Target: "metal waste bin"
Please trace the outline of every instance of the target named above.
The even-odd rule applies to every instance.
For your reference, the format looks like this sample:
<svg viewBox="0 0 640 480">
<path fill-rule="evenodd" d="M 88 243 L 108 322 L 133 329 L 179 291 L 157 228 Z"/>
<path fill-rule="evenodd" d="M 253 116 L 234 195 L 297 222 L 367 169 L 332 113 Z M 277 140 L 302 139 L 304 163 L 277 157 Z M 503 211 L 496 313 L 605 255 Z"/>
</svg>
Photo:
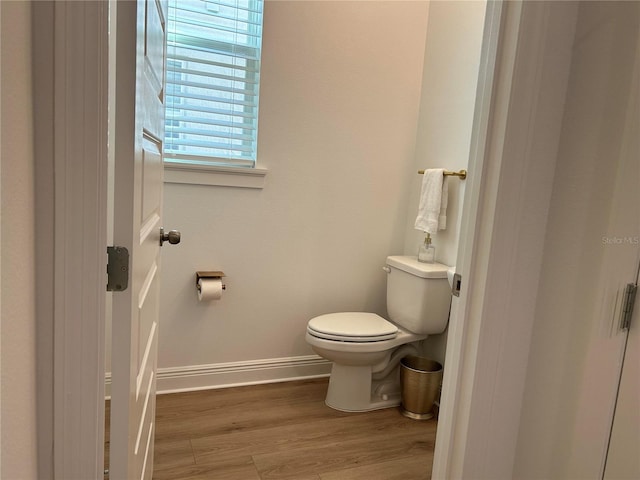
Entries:
<svg viewBox="0 0 640 480">
<path fill-rule="evenodd" d="M 432 410 L 435 402 L 440 392 L 443 372 L 443 368 L 441 364 L 435 361 L 425 358 L 417 356 L 406 356 L 401 361 L 400 378 L 401 384 L 402 406 L 402 414 L 410 418 L 421 420 L 431 419 L 433 416 Z"/>
</svg>

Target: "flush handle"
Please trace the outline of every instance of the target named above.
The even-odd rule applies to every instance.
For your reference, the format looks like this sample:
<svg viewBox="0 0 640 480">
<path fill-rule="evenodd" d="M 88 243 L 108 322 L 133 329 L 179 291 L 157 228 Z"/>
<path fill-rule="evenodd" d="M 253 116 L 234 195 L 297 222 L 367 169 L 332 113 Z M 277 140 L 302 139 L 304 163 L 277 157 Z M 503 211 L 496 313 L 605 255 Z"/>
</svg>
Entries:
<svg viewBox="0 0 640 480">
<path fill-rule="evenodd" d="M 382 269 L 384 271 L 389 274 L 391 273 L 391 268 L 387 266 L 383 266 Z"/>
</svg>

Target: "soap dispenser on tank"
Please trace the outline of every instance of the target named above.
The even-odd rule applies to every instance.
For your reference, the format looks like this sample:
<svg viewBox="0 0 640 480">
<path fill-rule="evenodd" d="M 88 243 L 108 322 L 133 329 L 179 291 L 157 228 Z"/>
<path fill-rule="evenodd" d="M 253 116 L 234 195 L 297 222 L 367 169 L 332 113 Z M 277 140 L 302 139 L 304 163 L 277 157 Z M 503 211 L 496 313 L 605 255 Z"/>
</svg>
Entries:
<svg viewBox="0 0 640 480">
<path fill-rule="evenodd" d="M 435 263 L 435 248 L 432 244 L 432 240 L 429 233 L 427 233 L 423 243 L 420 245 L 418 253 L 418 261 L 425 263 Z"/>
</svg>

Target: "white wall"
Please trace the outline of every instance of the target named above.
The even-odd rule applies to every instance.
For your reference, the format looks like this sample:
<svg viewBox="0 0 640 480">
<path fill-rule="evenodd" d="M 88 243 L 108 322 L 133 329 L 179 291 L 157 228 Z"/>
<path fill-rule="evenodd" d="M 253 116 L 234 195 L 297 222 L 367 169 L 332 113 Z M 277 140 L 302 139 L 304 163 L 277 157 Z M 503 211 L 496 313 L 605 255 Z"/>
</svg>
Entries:
<svg viewBox="0 0 640 480">
<path fill-rule="evenodd" d="M 163 266 L 159 368 L 305 356 L 312 353 L 304 340 L 306 322 L 315 315 L 336 311 L 370 311 L 385 314 L 385 275 L 381 268 L 387 255 L 402 253 L 407 219 L 408 185 L 416 180 L 414 154 L 428 11 L 427 2 L 377 1 L 337 2 L 315 1 L 266 1 L 265 16 L 258 164 L 269 170 L 263 190 L 165 184 L 165 227 L 182 230 L 182 244 L 163 249 Z M 227 291 L 218 303 L 197 303 L 194 278 L 195 270 L 220 269 L 226 273 Z"/>
<path fill-rule="evenodd" d="M 35 206 L 33 147 L 33 123 L 31 88 L 31 5 L 26 2 L 1 2 L 1 103 L 2 141 L 0 155 L 2 172 L 1 199 L 2 238 L 1 243 L 2 270 L 1 275 L 2 296 L 1 327 L 1 428 L 0 437 L 2 465 L 1 477 L 9 479 L 37 479 L 36 444 L 36 394 L 35 303 L 32 296 L 35 274 L 34 251 L 35 247 L 34 224 Z"/>
<path fill-rule="evenodd" d="M 419 117 L 414 164 L 409 184 L 409 196 L 404 246 L 404 254 L 416 256 L 419 245 L 424 241 L 424 233 L 414 229 L 414 224 L 418 208 L 422 176 L 417 174 L 418 169 L 443 168 L 454 171 L 467 168 L 469 159 L 471 135 L 479 68 L 486 2 L 482 1 L 458 1 L 454 2 L 434 1 L 430 2 Z M 436 261 L 452 266 L 456 264 L 465 182 L 456 177 L 450 177 L 447 213 L 447 228 L 432 236 L 436 251 Z M 426 342 L 424 355 L 444 363 L 446 340 L 446 333 L 429 337 Z"/>
<path fill-rule="evenodd" d="M 479 68 L 486 1 L 432 1 L 430 5 L 424 63 L 424 69 L 414 165 L 414 175 L 411 179 L 405 239 L 405 254 L 416 255 L 419 245 L 424 241 L 424 233 L 414 229 L 414 222 L 417 214 L 422 176 L 417 174 L 418 169 L 443 168 L 453 171 L 467 168 L 469 160 L 471 133 Z M 450 176 L 449 181 L 449 199 L 447 211 L 447 229 L 432 235 L 436 251 L 436 261 L 453 266 L 456 262 L 465 181 Z"/>
<path fill-rule="evenodd" d="M 600 478 L 603 450 L 606 445 L 619 358 L 616 341 L 602 326 L 614 319 L 605 302 L 607 290 L 621 282 L 631 281 L 637 260 L 638 245 L 626 245 L 629 255 L 622 268 L 611 268 L 611 249 L 624 247 L 607 245 L 603 240 L 607 235 L 638 237 L 637 194 L 634 201 L 622 207 L 614 203 L 617 196 L 639 191 L 637 132 L 630 132 L 627 144 L 634 138 L 635 150 L 623 150 L 630 92 L 638 89 L 637 81 L 632 81 L 632 69 L 638 61 L 640 6 L 637 2 L 582 2 L 580 6 L 559 151 L 546 235 L 542 236 L 545 256 L 541 275 L 513 478 Z M 626 224 L 635 228 L 616 230 L 614 220 L 625 218 L 623 211 L 627 212 Z"/>
</svg>

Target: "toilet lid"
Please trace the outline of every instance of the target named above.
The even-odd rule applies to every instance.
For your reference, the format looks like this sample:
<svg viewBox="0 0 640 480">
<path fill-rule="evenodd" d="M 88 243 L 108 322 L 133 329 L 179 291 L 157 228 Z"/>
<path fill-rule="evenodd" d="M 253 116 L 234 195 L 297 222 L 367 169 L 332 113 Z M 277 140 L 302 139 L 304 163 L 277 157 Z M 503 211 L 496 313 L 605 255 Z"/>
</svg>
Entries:
<svg viewBox="0 0 640 480">
<path fill-rule="evenodd" d="M 378 315 L 373 313 L 353 312 L 342 312 L 322 315 L 314 318 L 309 321 L 307 330 L 312 335 L 321 338 L 332 340 L 358 342 L 372 342 L 392 339 L 396 337 L 398 333 L 398 328 L 394 325 Z"/>
</svg>

